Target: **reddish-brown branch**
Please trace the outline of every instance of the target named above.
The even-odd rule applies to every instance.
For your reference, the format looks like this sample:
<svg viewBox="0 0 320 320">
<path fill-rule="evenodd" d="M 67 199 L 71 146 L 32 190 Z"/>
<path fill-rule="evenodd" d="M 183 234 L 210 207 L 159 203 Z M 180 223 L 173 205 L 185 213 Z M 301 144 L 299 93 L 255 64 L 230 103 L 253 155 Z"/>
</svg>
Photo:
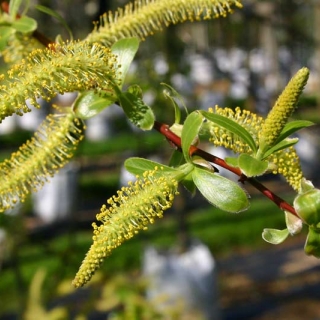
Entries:
<svg viewBox="0 0 320 320">
<path fill-rule="evenodd" d="M 280 209 L 285 210 L 297 216 L 295 209 L 291 205 L 271 191 L 257 180 L 254 178 L 249 178 L 242 174 L 241 169 L 230 166 L 222 159 L 207 152 L 195 146 L 190 146 L 190 155 L 197 155 L 208 161 L 213 163 L 226 169 L 234 173 L 240 177 L 240 181 L 244 183 L 246 181 L 252 185 L 264 195 L 276 204 Z M 154 125 L 154 129 L 156 130 L 166 137 L 169 142 L 174 145 L 181 150 L 181 139 L 175 134 L 170 130 L 168 125 L 155 121 Z"/>
</svg>

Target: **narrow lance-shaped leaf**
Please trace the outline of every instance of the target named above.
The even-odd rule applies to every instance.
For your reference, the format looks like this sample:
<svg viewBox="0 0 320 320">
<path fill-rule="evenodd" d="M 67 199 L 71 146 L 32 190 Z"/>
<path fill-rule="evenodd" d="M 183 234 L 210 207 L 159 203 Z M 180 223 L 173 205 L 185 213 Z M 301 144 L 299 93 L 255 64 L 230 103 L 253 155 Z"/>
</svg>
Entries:
<svg viewBox="0 0 320 320">
<path fill-rule="evenodd" d="M 277 144 L 278 143 L 291 135 L 301 129 L 314 125 L 314 123 L 310 121 L 304 120 L 296 120 L 287 123 L 282 130 L 278 138 L 275 143 Z"/>
<path fill-rule="evenodd" d="M 70 39 L 72 40 L 73 38 L 72 32 L 68 25 L 66 21 L 58 12 L 47 7 L 42 5 L 36 5 L 35 8 L 40 11 L 55 18 L 67 31 L 69 34 Z"/>
<path fill-rule="evenodd" d="M 201 111 L 201 114 L 207 119 L 231 132 L 236 135 L 240 138 L 246 143 L 247 143 L 254 153 L 257 149 L 256 145 L 254 141 L 254 140 L 248 131 L 243 127 L 234 121 L 225 117 L 221 115 L 204 111 Z"/>
<path fill-rule="evenodd" d="M 286 149 L 296 144 L 299 140 L 298 138 L 286 138 L 286 139 L 281 141 L 269 149 L 265 152 L 263 158 L 261 159 L 265 159 L 274 153 L 280 151 L 284 149 Z"/>
<path fill-rule="evenodd" d="M 161 171 L 158 172 L 161 174 L 168 172 L 170 173 L 177 172 L 177 169 L 170 167 L 147 159 L 134 157 L 128 159 L 127 159 L 124 164 L 126 169 L 131 173 L 137 175 L 142 175 L 145 171 L 152 170 L 156 167 L 161 167 Z"/>
<path fill-rule="evenodd" d="M 181 140 L 182 150 L 184 157 L 187 162 L 191 162 L 191 158 L 189 152 L 190 146 L 196 143 L 198 136 L 198 134 L 203 122 L 203 118 L 201 114 L 197 111 L 195 111 L 188 115 L 183 125 L 181 136 Z"/>
<path fill-rule="evenodd" d="M 170 99 L 174 108 L 175 114 L 175 123 L 179 124 L 181 119 L 181 113 L 179 105 L 176 101 L 177 100 L 180 102 L 184 109 L 187 115 L 188 113 L 188 111 L 183 99 L 179 93 L 173 88 L 167 84 L 163 83 L 160 83 L 167 88 L 163 92 L 164 96 L 169 99 Z"/>
<path fill-rule="evenodd" d="M 212 204 L 225 211 L 235 213 L 242 211 L 248 208 L 249 204 L 248 200 L 247 195 L 243 189 L 238 185 L 234 182 L 228 179 L 217 174 L 211 172 L 207 170 L 195 167 L 192 173 L 193 180 L 196 186 L 203 196 Z"/>
</svg>

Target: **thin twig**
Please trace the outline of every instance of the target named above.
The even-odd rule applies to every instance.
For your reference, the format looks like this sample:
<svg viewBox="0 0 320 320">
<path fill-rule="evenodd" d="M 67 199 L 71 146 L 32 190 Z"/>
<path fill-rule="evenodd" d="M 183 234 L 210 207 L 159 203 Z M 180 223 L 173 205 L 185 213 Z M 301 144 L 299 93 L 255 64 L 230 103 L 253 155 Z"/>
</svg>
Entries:
<svg viewBox="0 0 320 320">
<path fill-rule="evenodd" d="M 189 151 L 190 155 L 197 155 L 210 162 L 226 169 L 232 172 L 240 177 L 240 181 L 243 183 L 246 181 L 252 185 L 264 195 L 272 201 L 281 209 L 289 212 L 296 216 L 298 216 L 294 208 L 288 203 L 286 201 L 275 194 L 265 186 L 258 181 L 257 179 L 253 178 L 249 178 L 244 175 L 239 168 L 233 167 L 227 164 L 224 160 L 201 149 L 195 146 L 191 146 Z M 167 140 L 181 151 L 181 141 L 180 137 L 175 134 L 170 130 L 168 125 L 155 121 L 154 125 L 154 129 L 156 130 L 166 137 Z"/>
</svg>

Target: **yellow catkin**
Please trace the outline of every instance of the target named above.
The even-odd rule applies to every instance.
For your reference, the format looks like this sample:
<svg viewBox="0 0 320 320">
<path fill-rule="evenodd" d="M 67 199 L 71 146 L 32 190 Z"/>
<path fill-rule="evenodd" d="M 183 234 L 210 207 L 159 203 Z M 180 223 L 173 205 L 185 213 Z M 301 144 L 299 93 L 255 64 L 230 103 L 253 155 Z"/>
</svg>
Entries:
<svg viewBox="0 0 320 320">
<path fill-rule="evenodd" d="M 135 183 L 129 183 L 128 187 L 123 187 L 112 197 L 107 201 L 107 205 L 103 205 L 99 214 L 97 214 L 97 219 L 101 224 L 93 223 L 94 234 L 93 237 L 93 243 L 85 257 L 80 268 L 73 281 L 74 287 L 81 287 L 90 280 L 96 269 L 100 266 L 104 259 L 108 255 L 125 241 L 131 238 L 141 230 L 146 230 L 148 226 L 153 223 L 156 218 L 161 218 L 164 211 L 171 207 L 174 197 L 177 193 L 177 182 L 173 176 L 167 175 L 160 176 L 155 173 L 161 169 L 156 167 L 155 170 L 148 171 L 144 173 L 143 177 L 138 177 Z"/>
<path fill-rule="evenodd" d="M 282 130 L 289 118 L 295 110 L 297 105 L 298 100 L 307 82 L 309 74 L 309 70 L 306 68 L 302 68 L 294 75 L 275 103 L 273 107 L 269 113 L 262 128 L 260 135 L 260 142 L 259 144 L 262 150 L 263 154 L 263 148 L 273 146 Z"/>
<path fill-rule="evenodd" d="M 127 37 L 137 37 L 142 40 L 148 36 L 168 25 L 180 23 L 186 21 L 192 21 L 206 19 L 216 18 L 220 16 L 225 17 L 228 13 L 232 12 L 232 7 L 242 7 L 241 1 L 235 0 L 144 0 L 138 0 L 128 4 L 124 8 L 120 8 L 115 12 L 109 12 L 103 15 L 93 31 L 86 39 L 91 42 L 101 42 L 106 45 L 112 44 L 117 40 Z"/>
<path fill-rule="evenodd" d="M 273 154 L 266 159 L 274 166 L 273 174 L 281 174 L 293 188 L 294 190 L 298 191 L 303 174 L 300 163 L 300 160 L 294 148 L 295 147 L 289 147 Z M 251 135 L 258 146 L 259 144 L 260 134 L 265 121 L 263 118 L 249 111 L 236 108 L 235 111 L 229 108 L 222 108 L 215 106 L 214 108 L 210 108 L 209 111 L 226 117 L 236 122 L 245 128 Z M 213 123 L 209 123 L 209 130 L 210 136 L 209 140 L 216 146 L 222 146 L 236 153 L 246 153 L 254 156 L 253 150 L 235 134 Z"/>
<path fill-rule="evenodd" d="M 47 180 L 66 164 L 73 155 L 77 145 L 82 140 L 84 126 L 83 121 L 75 117 L 72 111 L 66 113 L 50 115 L 45 119 L 34 136 L 11 155 L 11 157 L 0 164 L 0 175 L 1 179 L 0 190 L 0 212 L 13 207 L 18 201 L 23 202 L 25 198 L 30 192 L 39 190 Z"/>
<path fill-rule="evenodd" d="M 49 48 L 35 50 L 18 64 L 12 66 L 8 73 L 9 81 L 3 81 L 0 86 L 0 122 L 6 117 L 16 113 L 20 115 L 30 110 L 24 101 L 29 99 L 30 103 L 37 107 L 40 107 L 35 100 L 40 97 L 46 100 L 49 100 L 56 95 L 68 92 L 107 89 L 111 87 L 113 83 L 117 83 L 117 77 L 116 73 L 117 63 L 116 56 L 111 53 L 111 50 L 98 44 L 89 44 L 85 42 L 71 42 L 71 43 L 59 45 L 53 45 Z"/>
</svg>

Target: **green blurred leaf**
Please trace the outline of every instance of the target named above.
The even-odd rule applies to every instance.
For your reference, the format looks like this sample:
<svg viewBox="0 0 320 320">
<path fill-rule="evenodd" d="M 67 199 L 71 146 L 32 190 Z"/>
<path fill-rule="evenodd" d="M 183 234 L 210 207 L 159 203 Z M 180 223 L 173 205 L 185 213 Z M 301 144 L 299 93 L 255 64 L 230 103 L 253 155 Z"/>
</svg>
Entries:
<svg viewBox="0 0 320 320">
<path fill-rule="evenodd" d="M 152 130 L 155 119 L 153 112 L 149 106 L 145 104 L 143 100 L 139 97 L 129 92 L 118 92 L 117 95 L 121 105 L 125 113 L 130 121 L 139 128 L 143 130 Z"/>
<path fill-rule="evenodd" d="M 266 242 L 276 245 L 281 243 L 288 237 L 289 233 L 288 229 L 279 230 L 277 229 L 266 228 L 263 230 L 262 237 Z"/>
<path fill-rule="evenodd" d="M 225 161 L 228 165 L 233 167 L 237 167 L 239 166 L 238 163 L 238 158 L 232 157 L 227 157 L 226 156 Z"/>
<path fill-rule="evenodd" d="M 118 41 L 112 45 L 111 50 L 113 54 L 117 55 L 119 68 L 117 70 L 119 79 L 121 79 L 121 84 L 118 86 L 121 88 L 123 84 L 126 75 L 132 62 L 137 51 L 139 47 L 139 42 L 138 38 L 125 38 Z"/>
<path fill-rule="evenodd" d="M 309 230 L 307 238 L 305 245 L 304 250 L 307 255 L 311 255 L 315 257 L 320 258 L 320 229 L 309 227 Z"/>
<path fill-rule="evenodd" d="M 264 159 L 268 157 L 272 154 L 279 151 L 290 147 L 291 146 L 295 145 L 299 140 L 298 138 L 286 138 L 286 139 L 281 141 L 266 151 L 263 155 L 262 159 Z"/>
<path fill-rule="evenodd" d="M 141 176 L 145 171 L 150 170 L 154 170 L 155 168 L 156 167 L 160 167 L 164 169 L 158 172 L 161 174 L 168 172 L 170 173 L 177 172 L 177 169 L 170 167 L 167 166 L 147 159 L 135 157 L 133 157 L 127 159 L 124 164 L 126 170 L 133 174 Z"/>
<path fill-rule="evenodd" d="M 183 125 L 182 131 L 181 134 L 181 141 L 182 149 L 184 157 L 187 162 L 192 162 L 189 153 L 190 146 L 194 144 L 195 143 L 198 136 L 199 131 L 203 122 L 203 116 L 197 111 L 195 111 L 188 115 Z"/>
<path fill-rule="evenodd" d="M 12 23 L 12 27 L 16 30 L 23 33 L 29 33 L 34 31 L 37 27 L 37 21 L 31 18 L 26 16 L 22 16 L 21 18 L 16 20 Z"/>
<path fill-rule="evenodd" d="M 275 144 L 277 144 L 283 140 L 297 131 L 304 128 L 314 125 L 314 123 L 310 121 L 304 120 L 296 120 L 294 121 L 288 122 L 284 127 L 279 136 Z"/>
<path fill-rule="evenodd" d="M 236 135 L 242 140 L 249 145 L 250 148 L 255 152 L 257 151 L 257 147 L 254 141 L 254 140 L 248 131 L 236 122 L 221 115 L 216 114 L 205 111 L 201 111 L 202 114 L 205 118 L 221 127 L 222 127 Z"/>
<path fill-rule="evenodd" d="M 8 40 L 9 38 L 15 31 L 16 30 L 9 26 L 0 26 L 0 51 L 3 51 L 7 46 Z"/>
<path fill-rule="evenodd" d="M 251 156 L 247 154 L 241 154 L 238 159 L 238 165 L 242 172 L 248 177 L 252 177 L 261 175 L 265 173 L 268 168 L 268 161 L 263 161 L 256 159 Z"/>
<path fill-rule="evenodd" d="M 58 20 L 59 23 L 66 29 L 69 34 L 70 39 L 72 40 L 73 38 L 72 32 L 67 23 L 65 19 L 57 12 L 45 6 L 40 5 L 36 5 L 35 8 L 40 11 L 44 13 L 53 17 Z"/>
<path fill-rule="evenodd" d="M 193 180 L 195 184 L 203 196 L 212 204 L 225 211 L 235 213 L 242 211 L 248 208 L 249 202 L 247 196 L 245 192 L 239 185 L 232 181 L 224 177 L 201 168 L 195 167 L 192 173 Z"/>
<path fill-rule="evenodd" d="M 9 3 L 9 14 L 11 18 L 16 19 L 17 14 L 22 2 L 22 0 L 10 0 Z"/>
<path fill-rule="evenodd" d="M 176 150 L 174 150 L 172 154 L 169 162 L 169 166 L 172 167 L 177 167 L 185 163 L 185 160 L 182 153 L 180 151 Z"/>
<path fill-rule="evenodd" d="M 80 94 L 79 95 L 73 104 L 73 109 L 75 113 L 79 118 L 84 119 L 88 119 L 96 115 L 106 108 L 114 103 L 118 98 L 114 95 L 109 95 L 105 94 L 102 96 L 94 91 L 88 91 Z"/>
</svg>

